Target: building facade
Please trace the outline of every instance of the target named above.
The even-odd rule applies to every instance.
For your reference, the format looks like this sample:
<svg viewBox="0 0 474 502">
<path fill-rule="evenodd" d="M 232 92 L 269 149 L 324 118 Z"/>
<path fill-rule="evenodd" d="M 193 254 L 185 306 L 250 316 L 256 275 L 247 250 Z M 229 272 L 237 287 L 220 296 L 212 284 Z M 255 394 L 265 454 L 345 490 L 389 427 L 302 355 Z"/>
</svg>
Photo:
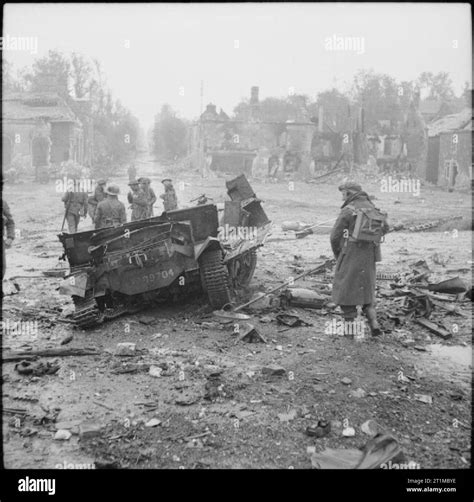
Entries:
<svg viewBox="0 0 474 502">
<path fill-rule="evenodd" d="M 4 171 L 20 166 L 24 169 L 35 171 L 41 168 L 59 165 L 63 162 L 71 160 L 85 166 L 90 166 L 91 160 L 91 130 L 85 130 L 83 122 L 67 101 L 55 91 L 42 91 L 15 93 L 7 93 L 3 96 L 2 137 L 2 166 Z"/>
<path fill-rule="evenodd" d="M 449 115 L 430 124 L 428 131 L 429 136 L 426 180 L 432 183 L 450 190 L 458 188 L 470 188 L 472 178 L 472 108 L 467 108 L 457 114 Z"/>
</svg>

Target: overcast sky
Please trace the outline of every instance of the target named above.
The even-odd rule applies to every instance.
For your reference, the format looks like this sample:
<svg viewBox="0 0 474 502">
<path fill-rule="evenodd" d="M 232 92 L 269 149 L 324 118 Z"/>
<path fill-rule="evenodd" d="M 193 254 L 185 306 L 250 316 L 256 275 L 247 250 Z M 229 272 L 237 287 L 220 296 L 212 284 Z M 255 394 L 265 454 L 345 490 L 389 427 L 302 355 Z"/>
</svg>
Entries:
<svg viewBox="0 0 474 502">
<path fill-rule="evenodd" d="M 35 57 L 42 56 L 50 49 L 79 52 L 101 61 L 113 94 L 139 118 L 144 127 L 148 127 L 163 103 L 167 102 L 184 117 L 195 118 L 200 112 L 200 81 L 204 82 L 204 103 L 213 102 L 230 114 L 241 98 L 249 96 L 251 85 L 260 86 L 260 97 L 288 95 L 289 90 L 314 96 L 319 92 L 334 86 L 343 89 L 358 69 L 362 68 L 390 74 L 399 80 L 413 80 L 423 71 L 448 71 L 459 94 L 465 81 L 471 82 L 471 17 L 469 4 L 297 4 L 110 4 L 7 4 L 4 8 L 4 36 L 38 36 L 38 54 L 4 49 L 4 55 L 17 68 L 32 64 Z M 357 50 L 328 50 L 327 37 L 358 37 L 365 44 Z"/>
</svg>

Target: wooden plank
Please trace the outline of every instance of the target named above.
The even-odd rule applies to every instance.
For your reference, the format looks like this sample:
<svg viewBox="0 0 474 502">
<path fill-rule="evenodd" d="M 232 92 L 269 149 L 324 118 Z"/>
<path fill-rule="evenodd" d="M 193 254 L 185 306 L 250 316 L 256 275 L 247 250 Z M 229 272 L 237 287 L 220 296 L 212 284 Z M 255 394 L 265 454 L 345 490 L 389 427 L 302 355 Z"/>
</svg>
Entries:
<svg viewBox="0 0 474 502">
<path fill-rule="evenodd" d="M 434 323 L 423 318 L 419 318 L 415 319 L 415 321 L 422 326 L 426 328 L 431 332 L 445 340 L 451 338 L 452 334 L 443 328 Z"/>
<path fill-rule="evenodd" d="M 10 362 L 19 361 L 24 359 L 29 360 L 36 356 L 41 357 L 56 357 L 79 356 L 98 355 L 101 353 L 93 349 L 69 348 L 51 348 L 53 349 L 35 350 L 29 351 L 11 352 L 7 354 L 2 354 L 2 362 Z"/>
</svg>

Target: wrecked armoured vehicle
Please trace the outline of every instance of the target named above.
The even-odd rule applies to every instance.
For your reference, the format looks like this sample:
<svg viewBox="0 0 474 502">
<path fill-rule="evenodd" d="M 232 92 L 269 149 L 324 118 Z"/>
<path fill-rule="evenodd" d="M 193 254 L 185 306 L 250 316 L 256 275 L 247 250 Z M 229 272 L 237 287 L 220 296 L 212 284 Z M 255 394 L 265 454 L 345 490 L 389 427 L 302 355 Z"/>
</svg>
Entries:
<svg viewBox="0 0 474 502">
<path fill-rule="evenodd" d="M 256 249 L 263 245 L 271 224 L 244 175 L 225 183 L 231 200 L 226 202 L 221 219 L 216 204 L 208 204 L 165 212 L 156 217 L 128 223 L 121 226 L 86 231 L 73 234 L 63 233 L 58 235 L 70 266 L 70 272 L 60 288 L 61 293 L 71 295 L 75 306 L 73 320 L 78 327 L 88 328 L 123 314 L 137 312 L 145 306 L 159 301 L 178 300 L 181 296 L 205 291 L 213 308 L 220 308 L 231 301 L 236 290 L 247 285 L 253 276 L 257 260 Z"/>
</svg>

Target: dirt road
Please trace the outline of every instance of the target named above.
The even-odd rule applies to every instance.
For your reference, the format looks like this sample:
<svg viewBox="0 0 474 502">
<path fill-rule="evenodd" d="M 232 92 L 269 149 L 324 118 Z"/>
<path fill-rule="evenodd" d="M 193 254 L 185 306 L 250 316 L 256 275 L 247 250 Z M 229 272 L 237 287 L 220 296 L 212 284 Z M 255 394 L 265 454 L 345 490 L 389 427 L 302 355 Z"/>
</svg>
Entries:
<svg viewBox="0 0 474 502">
<path fill-rule="evenodd" d="M 311 468 L 311 452 L 328 448 L 361 448 L 369 438 L 359 427 L 370 418 L 397 439 L 407 457 L 423 468 L 466 468 L 470 467 L 471 381 L 471 305 L 459 304 L 463 315 L 443 315 L 447 327 L 458 325 L 452 338 L 446 342 L 411 323 L 374 340 L 367 336 L 361 341 L 326 333 L 331 313 L 293 308 L 292 312 L 312 325 L 284 330 L 275 320 L 276 309 L 253 309 L 251 321 L 268 340 L 268 344 L 236 343 L 235 326 L 221 324 L 211 316 L 204 298 L 191 298 L 183 305 L 169 305 L 112 321 L 86 333 L 56 320 L 72 309 L 71 299 L 58 295 L 59 278 L 38 279 L 17 279 L 21 292 L 4 298 L 4 321 L 37 322 L 38 332 L 3 330 L 3 351 L 56 347 L 70 334 L 74 338 L 66 347 L 95 347 L 99 355 L 59 358 L 60 370 L 55 374 L 35 377 L 18 374 L 13 363 L 3 364 L 3 407 L 25 409 L 25 414 L 4 414 L 5 466 L 12 468 L 86 468 L 105 464 L 133 468 Z M 437 279 L 457 274 L 471 284 L 471 232 L 465 222 L 470 218 L 470 195 L 422 189 L 419 198 L 410 194 L 382 193 L 374 182 L 363 186 L 389 214 L 391 222 L 425 221 L 458 214 L 466 219 L 448 231 L 419 233 L 399 232 L 386 235 L 380 272 L 408 272 L 410 264 L 424 258 Z M 248 296 L 257 290 L 264 291 L 295 275 L 297 267 L 307 269 L 331 255 L 327 227 L 300 241 L 278 229 L 283 221 L 317 222 L 335 218 L 341 203 L 336 181 L 315 186 L 301 182 L 274 184 L 253 182 L 253 187 L 275 227 L 274 235 L 259 252 L 259 262 Z M 20 233 L 8 255 L 7 277 L 38 274 L 57 265 L 62 248 L 56 236 L 62 223 L 63 207 L 54 185 L 23 184 L 6 186 L 4 193 Z M 218 203 L 225 200 L 224 180 L 190 177 L 174 180 L 180 206 L 204 192 Z M 322 418 L 332 422 L 332 432 L 322 439 L 308 436 L 305 428 Z M 117 343 L 135 342 L 136 355 L 121 358 L 115 355 Z M 312 288 L 322 278 L 316 275 L 297 284 Z M 73 433 L 68 440 L 53 439 L 58 428 Z M 274 364 L 283 368 L 280 375 L 270 375 L 262 369 Z M 151 173 L 156 192 L 160 192 L 160 174 Z M 344 427 L 354 427 L 355 437 L 341 436 Z M 120 177 L 121 199 L 125 200 L 126 180 Z M 161 376 L 151 376 L 149 366 L 160 367 Z M 431 396 L 431 404 L 417 400 L 418 394 Z M 447 273 L 451 269 L 468 269 L 457 273 Z M 383 311 L 386 299 L 380 297 L 380 307 Z"/>
</svg>

